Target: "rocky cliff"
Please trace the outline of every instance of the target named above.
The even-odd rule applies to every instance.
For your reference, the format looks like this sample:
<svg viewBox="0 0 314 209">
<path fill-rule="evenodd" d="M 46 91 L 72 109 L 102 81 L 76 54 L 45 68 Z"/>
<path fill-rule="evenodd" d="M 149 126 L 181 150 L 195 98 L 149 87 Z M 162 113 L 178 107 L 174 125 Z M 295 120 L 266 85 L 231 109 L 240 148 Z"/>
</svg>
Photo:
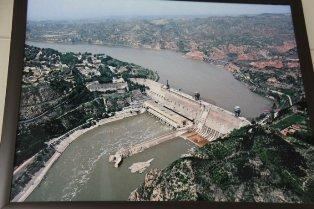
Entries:
<svg viewBox="0 0 314 209">
<path fill-rule="evenodd" d="M 271 202 L 312 202 L 314 197 L 313 188 L 314 184 L 313 171 L 313 154 L 314 150 L 312 145 L 305 143 L 296 147 L 295 144 L 287 142 L 282 136 L 272 129 L 258 126 L 249 126 L 233 132 L 229 137 L 217 141 L 198 149 L 193 153 L 179 159 L 163 170 L 152 170 L 146 174 L 144 182 L 142 185 L 130 194 L 129 199 L 135 201 L 166 201 L 170 200 L 189 201 L 199 200 L 218 201 L 222 201 Z"/>
</svg>

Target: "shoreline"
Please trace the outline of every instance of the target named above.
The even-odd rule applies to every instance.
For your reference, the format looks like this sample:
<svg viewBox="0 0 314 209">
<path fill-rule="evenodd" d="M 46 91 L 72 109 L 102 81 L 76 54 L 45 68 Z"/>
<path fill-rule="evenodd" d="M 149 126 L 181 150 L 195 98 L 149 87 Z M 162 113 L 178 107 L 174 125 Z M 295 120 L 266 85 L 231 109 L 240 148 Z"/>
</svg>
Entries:
<svg viewBox="0 0 314 209">
<path fill-rule="evenodd" d="M 76 130 L 67 137 L 65 138 L 57 145 L 55 147 L 56 152 L 51 156 L 47 162 L 45 162 L 43 167 L 33 175 L 31 179 L 19 193 L 13 198 L 12 202 L 21 202 L 27 199 L 28 197 L 42 181 L 52 166 L 59 158 L 66 149 L 71 143 L 82 135 L 91 130 L 105 124 L 116 121 L 120 120 L 137 115 L 136 113 L 129 113 L 130 110 L 126 111 L 115 112 L 117 114 L 111 117 L 103 119 L 99 121 L 94 125 L 88 128 Z M 22 163 L 23 167 L 19 166 L 13 173 L 19 173 L 26 169 L 27 165 L 31 164 L 32 162 L 31 158 Z M 227 70 L 223 68 L 223 66 L 210 62 L 204 60 L 200 62 L 202 62 L 219 67 L 223 70 Z M 69 133 L 65 133 L 65 134 L 59 137 L 49 140 L 48 144 L 61 138 Z M 246 83 L 240 80 L 236 79 L 234 75 L 233 76 L 235 79 L 244 84 Z M 50 42 L 56 44 L 60 43 Z M 68 44 L 71 45 L 77 45 L 75 44 Z M 32 158 L 37 155 L 36 153 Z M 45 43 L 51 43 L 49 42 L 43 42 Z M 154 50 L 153 48 L 148 50 Z M 185 59 L 191 59 L 190 57 Z M 251 90 L 253 93 L 257 93 Z M 35 42 L 34 40 L 30 42 Z M 59 44 L 64 44 L 63 42 Z M 262 96 L 266 98 L 268 97 Z M 94 45 L 96 44 L 91 44 Z M 100 45 L 103 46 L 105 45 Z M 148 48 L 143 48 L 146 49 Z"/>
<path fill-rule="evenodd" d="M 21 202 L 25 201 L 28 197 L 35 189 L 39 185 L 55 162 L 56 162 L 69 145 L 78 138 L 84 134 L 100 126 L 113 122 L 121 120 L 126 118 L 131 117 L 144 113 L 143 109 L 140 113 L 130 113 L 130 109 L 126 111 L 122 111 L 118 112 L 113 116 L 109 118 L 102 119 L 92 126 L 88 128 L 76 130 L 57 145 L 55 149 L 56 151 L 44 165 L 44 167 L 34 174 L 29 182 L 25 186 L 11 201 L 14 202 Z M 19 171 L 24 168 L 24 169 L 28 166 L 24 163 L 13 172 Z M 58 138 L 52 139 L 48 142 L 56 140 L 68 134 L 66 133 Z M 28 161 L 38 154 L 36 154 L 26 161 L 24 162 L 30 162 Z"/>
<path fill-rule="evenodd" d="M 225 70 L 223 65 L 218 64 L 214 62 L 210 62 L 205 60 L 206 59 L 199 60 L 201 59 L 194 59 L 186 56 L 186 53 L 178 50 L 172 49 L 161 49 L 142 47 L 136 47 L 120 45 L 108 44 L 102 44 L 94 43 L 82 42 L 74 43 L 62 42 L 46 41 L 26 40 L 25 43 L 26 44 L 34 46 L 32 43 L 37 43 L 61 45 L 75 46 L 78 45 L 85 45 L 98 46 L 111 48 L 115 48 L 126 49 L 124 48 L 131 49 L 149 50 L 152 51 L 167 51 L 181 54 L 183 58 L 190 60 L 199 61 L 216 67 Z M 113 56 L 112 56 L 113 58 L 117 59 L 119 59 Z M 107 55 L 111 56 L 110 54 Z M 102 53 L 97 53 L 100 54 Z"/>
<path fill-rule="evenodd" d="M 185 52 L 182 52 L 178 50 L 172 49 L 160 49 L 152 48 L 140 47 L 142 46 L 136 47 L 128 46 L 111 44 L 95 43 L 82 42 L 74 43 L 62 42 L 46 41 L 42 40 L 38 41 L 34 40 L 28 40 L 24 43 L 29 44 L 31 43 L 29 42 L 38 43 L 52 44 L 63 45 L 71 45 L 69 46 L 78 45 L 85 45 L 100 46 L 112 48 L 118 48 L 139 49 L 155 51 L 163 51 L 161 50 L 168 51 L 178 53 L 179 53 L 186 59 L 202 62 L 216 67 L 218 69 L 223 70 L 228 72 L 232 75 L 234 79 L 238 81 L 248 88 L 251 92 L 264 98 L 268 100 L 273 101 L 275 101 L 267 97 L 269 95 L 263 95 L 262 93 L 254 91 L 253 88 L 256 88 L 255 84 L 251 84 L 242 80 L 237 78 L 236 73 L 234 73 L 226 69 L 224 66 L 228 64 L 224 64 L 225 60 L 219 61 L 214 61 L 203 58 L 204 59 L 194 59 L 190 57 L 187 57 Z M 159 81 L 160 77 L 157 73 L 158 76 L 156 81 Z M 154 69 L 151 70 L 155 73 Z"/>
</svg>

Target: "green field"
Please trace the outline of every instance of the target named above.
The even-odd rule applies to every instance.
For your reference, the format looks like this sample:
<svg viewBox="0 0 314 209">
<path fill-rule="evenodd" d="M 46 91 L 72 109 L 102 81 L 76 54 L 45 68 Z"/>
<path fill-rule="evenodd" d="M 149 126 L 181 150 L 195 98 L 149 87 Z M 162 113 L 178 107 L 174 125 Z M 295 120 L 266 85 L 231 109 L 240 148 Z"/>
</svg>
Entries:
<svg viewBox="0 0 314 209">
<path fill-rule="evenodd" d="M 290 115 L 280 120 L 276 123 L 273 126 L 273 128 L 281 130 L 290 126 L 294 124 L 301 124 L 305 122 L 305 117 L 299 114 L 292 114 L 294 115 Z"/>
</svg>

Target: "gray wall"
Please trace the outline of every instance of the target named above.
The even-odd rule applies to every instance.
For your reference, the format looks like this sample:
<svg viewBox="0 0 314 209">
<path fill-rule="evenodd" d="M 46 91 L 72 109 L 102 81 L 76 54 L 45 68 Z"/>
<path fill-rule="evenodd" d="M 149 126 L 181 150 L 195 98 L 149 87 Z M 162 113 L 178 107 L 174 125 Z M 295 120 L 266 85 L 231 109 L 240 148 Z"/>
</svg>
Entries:
<svg viewBox="0 0 314 209">
<path fill-rule="evenodd" d="M 13 0 L 0 0 L 0 137 L 1 135 L 1 129 L 2 125 L 3 113 L 5 94 L 6 86 L 9 54 L 10 40 L 12 22 L 13 4 Z M 307 26 L 313 61 L 314 59 L 314 0 L 302 0 L 304 8 L 306 19 Z"/>
</svg>

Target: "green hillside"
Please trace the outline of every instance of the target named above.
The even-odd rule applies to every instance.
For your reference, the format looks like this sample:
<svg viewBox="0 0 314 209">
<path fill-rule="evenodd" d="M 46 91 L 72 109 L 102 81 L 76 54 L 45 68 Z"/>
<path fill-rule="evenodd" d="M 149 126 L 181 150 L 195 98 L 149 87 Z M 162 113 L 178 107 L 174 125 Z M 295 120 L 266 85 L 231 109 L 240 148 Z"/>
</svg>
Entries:
<svg viewBox="0 0 314 209">
<path fill-rule="evenodd" d="M 152 170 L 145 177 L 145 182 L 137 189 L 131 193 L 129 199 L 138 201 L 143 200 L 178 200 L 182 201 L 197 200 L 220 201 L 271 202 L 314 202 L 314 174 L 313 169 L 314 155 L 314 147 L 309 143 L 312 135 L 308 133 L 307 137 L 301 139 L 299 133 L 285 137 L 281 134 L 277 128 L 280 125 L 288 127 L 287 118 L 292 117 L 293 113 L 289 113 L 279 118 L 274 122 L 263 127 L 259 125 L 248 126 L 234 131 L 227 137 L 211 143 L 177 160 L 163 170 Z M 300 114 L 295 121 L 300 122 Z M 306 132 L 305 128 L 298 132 Z"/>
</svg>

